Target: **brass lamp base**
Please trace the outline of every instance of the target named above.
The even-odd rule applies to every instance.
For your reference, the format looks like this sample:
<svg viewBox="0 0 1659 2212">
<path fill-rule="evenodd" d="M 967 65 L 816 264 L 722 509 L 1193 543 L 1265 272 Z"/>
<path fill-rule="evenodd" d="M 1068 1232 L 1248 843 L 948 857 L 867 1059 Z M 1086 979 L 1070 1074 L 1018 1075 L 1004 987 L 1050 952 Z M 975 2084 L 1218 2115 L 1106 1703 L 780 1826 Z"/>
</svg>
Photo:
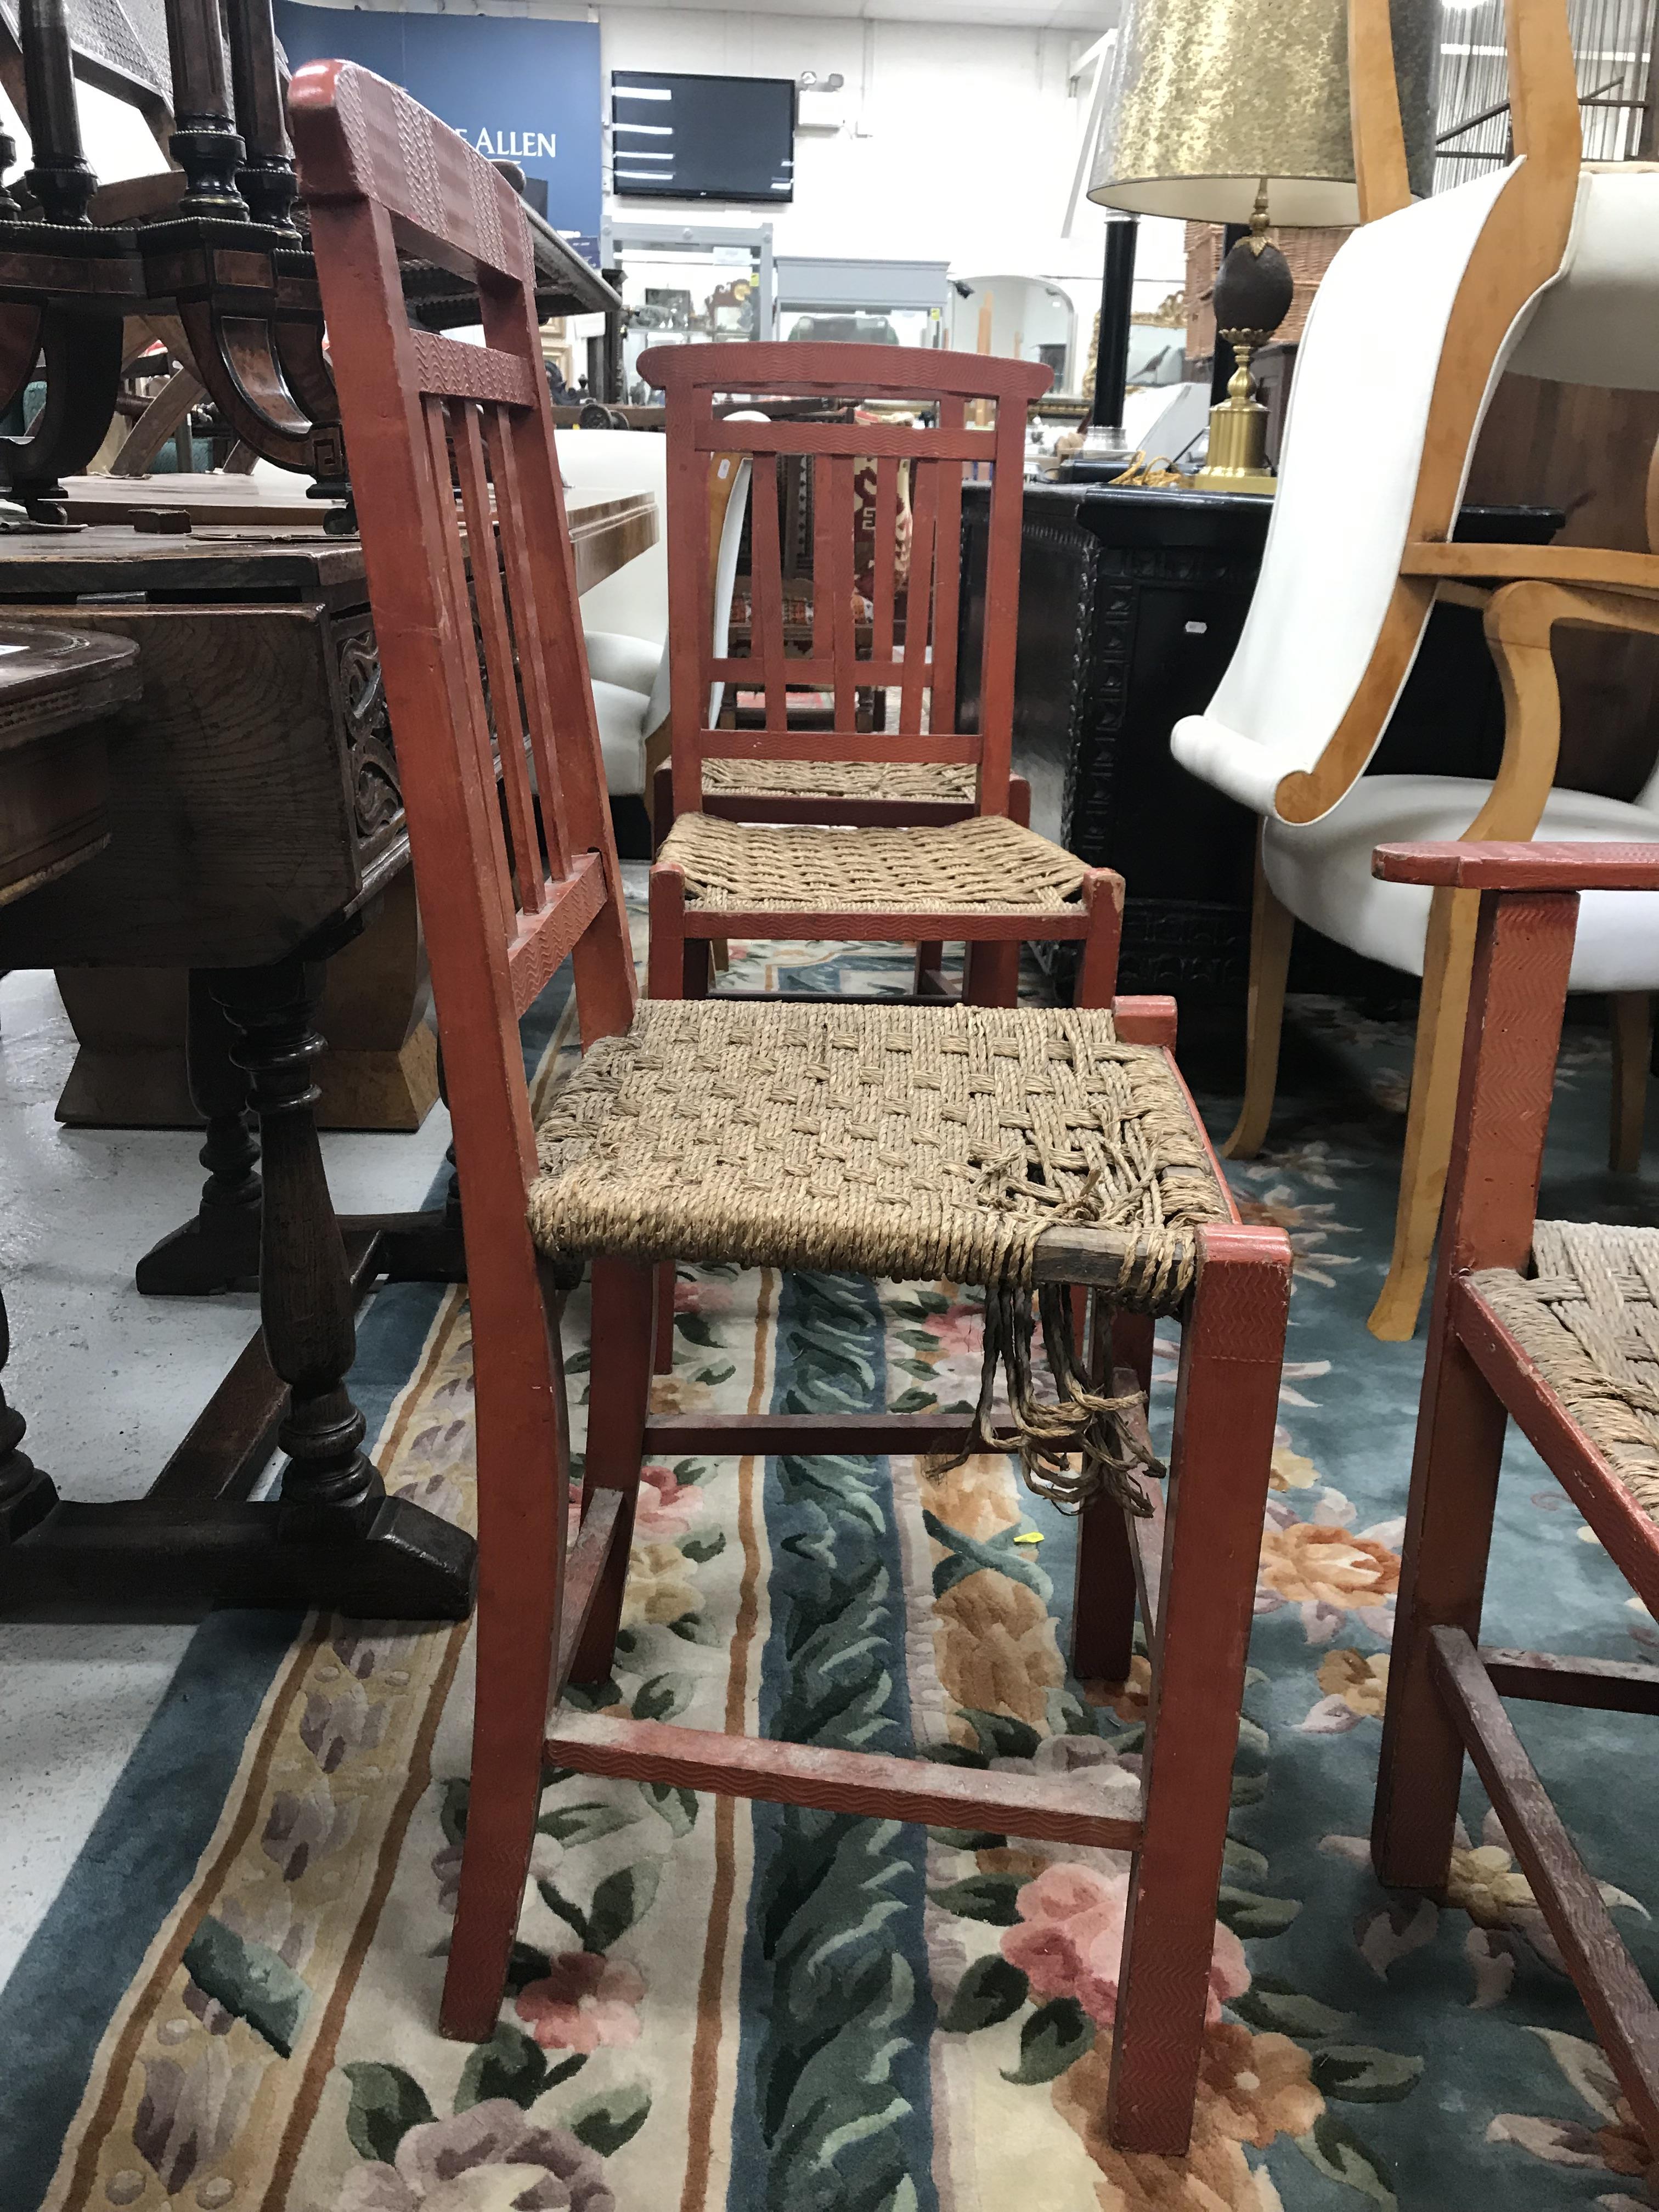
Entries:
<svg viewBox="0 0 1659 2212">
<path fill-rule="evenodd" d="M 1273 496 L 1277 479 L 1266 465 L 1267 409 L 1255 398 L 1249 367 L 1251 347 L 1230 333 L 1238 352 L 1238 365 L 1229 384 L 1227 398 L 1211 410 L 1209 442 L 1206 465 L 1193 478 L 1194 489 Z"/>
</svg>

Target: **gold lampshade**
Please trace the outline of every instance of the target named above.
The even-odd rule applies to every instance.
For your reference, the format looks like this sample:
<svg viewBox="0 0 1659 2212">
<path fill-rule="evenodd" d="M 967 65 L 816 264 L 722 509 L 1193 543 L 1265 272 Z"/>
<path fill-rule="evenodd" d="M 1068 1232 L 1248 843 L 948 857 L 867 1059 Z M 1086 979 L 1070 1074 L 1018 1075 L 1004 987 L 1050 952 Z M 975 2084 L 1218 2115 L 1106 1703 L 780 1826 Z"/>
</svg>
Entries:
<svg viewBox="0 0 1659 2212">
<path fill-rule="evenodd" d="M 1344 226 L 1358 221 L 1348 99 L 1346 0 L 1125 0 L 1088 195 L 1097 202 L 1139 214 L 1221 222 L 1247 222 L 1263 178 L 1274 226 Z M 1432 77 L 1437 56 L 1437 0 L 1392 0 L 1392 27 L 1409 171 L 1414 192 L 1425 197 L 1432 180 Z"/>
</svg>

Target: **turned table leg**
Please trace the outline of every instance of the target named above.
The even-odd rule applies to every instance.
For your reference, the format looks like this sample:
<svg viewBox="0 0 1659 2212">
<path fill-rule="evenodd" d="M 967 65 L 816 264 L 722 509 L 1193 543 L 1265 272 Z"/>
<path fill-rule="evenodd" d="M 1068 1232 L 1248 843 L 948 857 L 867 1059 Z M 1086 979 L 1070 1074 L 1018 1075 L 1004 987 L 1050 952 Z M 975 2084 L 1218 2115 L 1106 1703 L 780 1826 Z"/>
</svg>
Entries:
<svg viewBox="0 0 1659 2212">
<path fill-rule="evenodd" d="M 191 1099 L 207 1123 L 200 1161 L 209 1172 L 196 1218 L 166 1237 L 137 1262 L 136 1285 L 144 1295 L 198 1295 L 254 1285 L 258 1275 L 262 1190 L 258 1169 L 260 1150 L 247 1124 L 248 1080 L 234 1057 L 235 1034 L 203 972 L 192 971 L 189 981 L 187 1052 Z"/>
<path fill-rule="evenodd" d="M 219 971 L 210 979 L 214 999 L 238 1038 L 232 1055 L 246 1076 L 264 1147 L 264 1226 L 259 1268 L 261 1316 L 268 1358 L 290 1393 L 277 1443 L 290 1455 L 283 1488 L 281 1525 L 283 1536 L 365 1533 L 386 1495 L 378 1474 L 361 1449 L 366 1425 L 344 1382 L 356 1354 L 355 1300 L 342 1236 L 329 1194 L 315 1120 L 319 1090 L 313 1075 L 325 1044 L 314 1023 L 323 981 L 322 964 L 293 959 L 260 969 Z"/>
<path fill-rule="evenodd" d="M 20 1448 L 26 1431 L 26 1421 L 9 1403 L 0 1386 L 0 1546 L 21 1537 L 46 1516 L 58 1502 L 55 1486 Z M 9 1358 L 9 1336 L 3 1294 L 0 1292 L 0 1377 Z"/>
<path fill-rule="evenodd" d="M 439 1211 L 354 1231 L 351 1261 L 326 1183 L 316 1123 L 315 1064 L 325 1046 L 314 1024 L 322 966 L 294 957 L 266 967 L 206 974 L 204 994 L 234 1044 L 214 1078 L 224 1077 L 205 1158 L 214 1206 L 262 1218 L 257 1249 L 262 1334 L 242 1356 L 143 1500 L 97 1504 L 63 1499 L 19 1449 L 24 1423 L 0 1400 L 0 1614 L 70 1604 L 82 1618 L 157 1617 L 206 1605 L 317 1607 L 368 1619 L 461 1620 L 475 1591 L 476 1548 L 471 1534 L 405 1497 L 389 1494 L 363 1447 L 366 1423 L 347 1386 L 356 1350 L 355 1308 L 382 1241 L 405 1244 L 410 1269 L 454 1243 Z M 289 1458 L 276 1502 L 245 1498 L 269 1449 L 272 1434 Z M 263 1207 L 252 1164 L 260 1155 L 240 1119 L 244 1096 L 258 1115 L 264 1156 Z M 0 1370 L 7 1349 L 0 1308 Z M 188 1249 L 194 1223 L 173 1248 Z"/>
</svg>

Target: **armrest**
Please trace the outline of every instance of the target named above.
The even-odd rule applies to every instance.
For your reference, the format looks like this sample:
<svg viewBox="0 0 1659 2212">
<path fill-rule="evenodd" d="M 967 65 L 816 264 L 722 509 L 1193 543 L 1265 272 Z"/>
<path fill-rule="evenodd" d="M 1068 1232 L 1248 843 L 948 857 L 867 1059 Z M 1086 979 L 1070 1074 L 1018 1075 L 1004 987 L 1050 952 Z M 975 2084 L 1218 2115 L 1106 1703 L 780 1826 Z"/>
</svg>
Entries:
<svg viewBox="0 0 1659 2212">
<path fill-rule="evenodd" d="M 1443 842 L 1383 844 L 1374 850 L 1371 872 L 1382 880 L 1483 890 L 1659 890 L 1659 843 Z"/>
</svg>

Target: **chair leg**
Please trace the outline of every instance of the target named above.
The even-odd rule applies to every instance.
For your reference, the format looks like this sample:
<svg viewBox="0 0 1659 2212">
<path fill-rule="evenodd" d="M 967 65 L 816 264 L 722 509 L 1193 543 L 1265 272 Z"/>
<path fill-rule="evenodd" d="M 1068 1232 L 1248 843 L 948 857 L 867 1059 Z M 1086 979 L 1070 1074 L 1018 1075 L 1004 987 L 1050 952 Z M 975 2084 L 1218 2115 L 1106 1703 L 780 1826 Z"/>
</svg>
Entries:
<svg viewBox="0 0 1659 2212">
<path fill-rule="evenodd" d="M 1609 997 L 1612 1048 L 1612 1097 L 1608 1166 L 1613 1173 L 1634 1174 L 1640 1167 L 1653 1035 L 1652 1000 L 1647 993 L 1620 993 Z"/>
<path fill-rule="evenodd" d="M 473 1279 L 474 1353 L 478 1410 L 479 1572 L 477 1616 L 477 1679 L 465 1843 L 441 2009 L 440 2031 L 450 2039 L 482 2043 L 494 2033 L 523 1902 L 542 1790 L 542 1756 L 562 1605 L 562 1576 L 555 1568 L 566 1544 L 569 1473 L 564 1384 L 556 1316 L 544 1312 L 531 1262 L 521 1292 Z"/>
<path fill-rule="evenodd" d="M 964 1004 L 1010 1007 L 1018 1004 L 1020 945 L 1018 940 L 970 941 L 967 946 L 963 996 Z"/>
<path fill-rule="evenodd" d="M 1072 1672 L 1080 1680 L 1125 1681 L 1131 1670 L 1137 1595 L 1130 1534 L 1122 1509 L 1109 1499 L 1085 1507 L 1079 1518 L 1073 1614 Z M 1108 1340 L 1103 1328 L 1104 1308 L 1097 1303 L 1090 1352 L 1090 1374 L 1096 1384 L 1104 1381 L 1109 1365 L 1128 1366 L 1136 1375 L 1144 1391 L 1149 1386 L 1153 1326 L 1150 1317 L 1127 1314 L 1117 1317 Z"/>
<path fill-rule="evenodd" d="M 685 947 L 684 877 L 678 868 L 653 864 L 648 879 L 647 994 L 653 999 L 672 999 L 683 996 Z"/>
<path fill-rule="evenodd" d="M 1376 1875 L 1386 1886 L 1440 1891 L 1449 1867 L 1464 1757 L 1463 1741 L 1431 1678 L 1430 1630 L 1438 1626 L 1460 1626 L 1477 1643 L 1506 1423 L 1504 1408 L 1455 1336 L 1437 1322 L 1443 1333 L 1431 1346 L 1424 1377 L 1389 1680 L 1371 1839 Z"/>
<path fill-rule="evenodd" d="M 671 1374 L 674 1364 L 677 1267 L 673 1261 L 662 1261 L 656 1268 L 653 1372 L 658 1375 Z"/>
<path fill-rule="evenodd" d="M 922 941 L 916 945 L 913 988 L 917 997 L 945 996 L 940 976 L 944 957 L 943 941 Z"/>
<path fill-rule="evenodd" d="M 1187 2149 L 1202 2046 L 1215 1919 L 1276 1415 L 1289 1293 L 1289 1242 L 1231 1227 L 1205 1231 L 1200 1271 L 1183 1333 L 1158 1618 L 1152 1638 L 1152 1692 L 1144 1761 L 1143 1833 L 1132 1877 L 1115 2022 L 1106 2128 L 1119 2148 L 1177 2156 Z"/>
<path fill-rule="evenodd" d="M 1253 1158 L 1259 1153 L 1267 1132 L 1276 1087 L 1286 983 L 1295 925 L 1293 916 L 1277 897 L 1267 878 L 1259 835 L 1255 873 L 1248 988 L 1246 1073 L 1244 1098 L 1239 1119 L 1221 1149 L 1224 1158 Z"/>
<path fill-rule="evenodd" d="M 1383 1341 L 1407 1341 L 1414 1334 L 1427 1283 L 1450 1155 L 1479 906 L 1478 894 L 1437 890 L 1431 909 L 1394 1243 L 1389 1272 L 1367 1323 L 1372 1334 Z"/>
<path fill-rule="evenodd" d="M 1078 1008 L 1109 1008 L 1115 997 L 1121 945 L 1124 891 L 1123 879 L 1113 872 L 1091 869 L 1085 878 L 1082 894 L 1088 917 L 1088 933 L 1083 942 L 1073 1002 Z"/>
<path fill-rule="evenodd" d="M 591 1264 L 592 1370 L 582 1502 L 584 1516 L 597 1491 L 609 1489 L 624 1492 L 618 1530 L 572 1663 L 570 1680 L 583 1685 L 603 1681 L 610 1672 L 620 1621 L 648 1404 L 653 1343 L 653 1311 L 656 1269 L 623 1260 L 602 1257 Z"/>
</svg>

